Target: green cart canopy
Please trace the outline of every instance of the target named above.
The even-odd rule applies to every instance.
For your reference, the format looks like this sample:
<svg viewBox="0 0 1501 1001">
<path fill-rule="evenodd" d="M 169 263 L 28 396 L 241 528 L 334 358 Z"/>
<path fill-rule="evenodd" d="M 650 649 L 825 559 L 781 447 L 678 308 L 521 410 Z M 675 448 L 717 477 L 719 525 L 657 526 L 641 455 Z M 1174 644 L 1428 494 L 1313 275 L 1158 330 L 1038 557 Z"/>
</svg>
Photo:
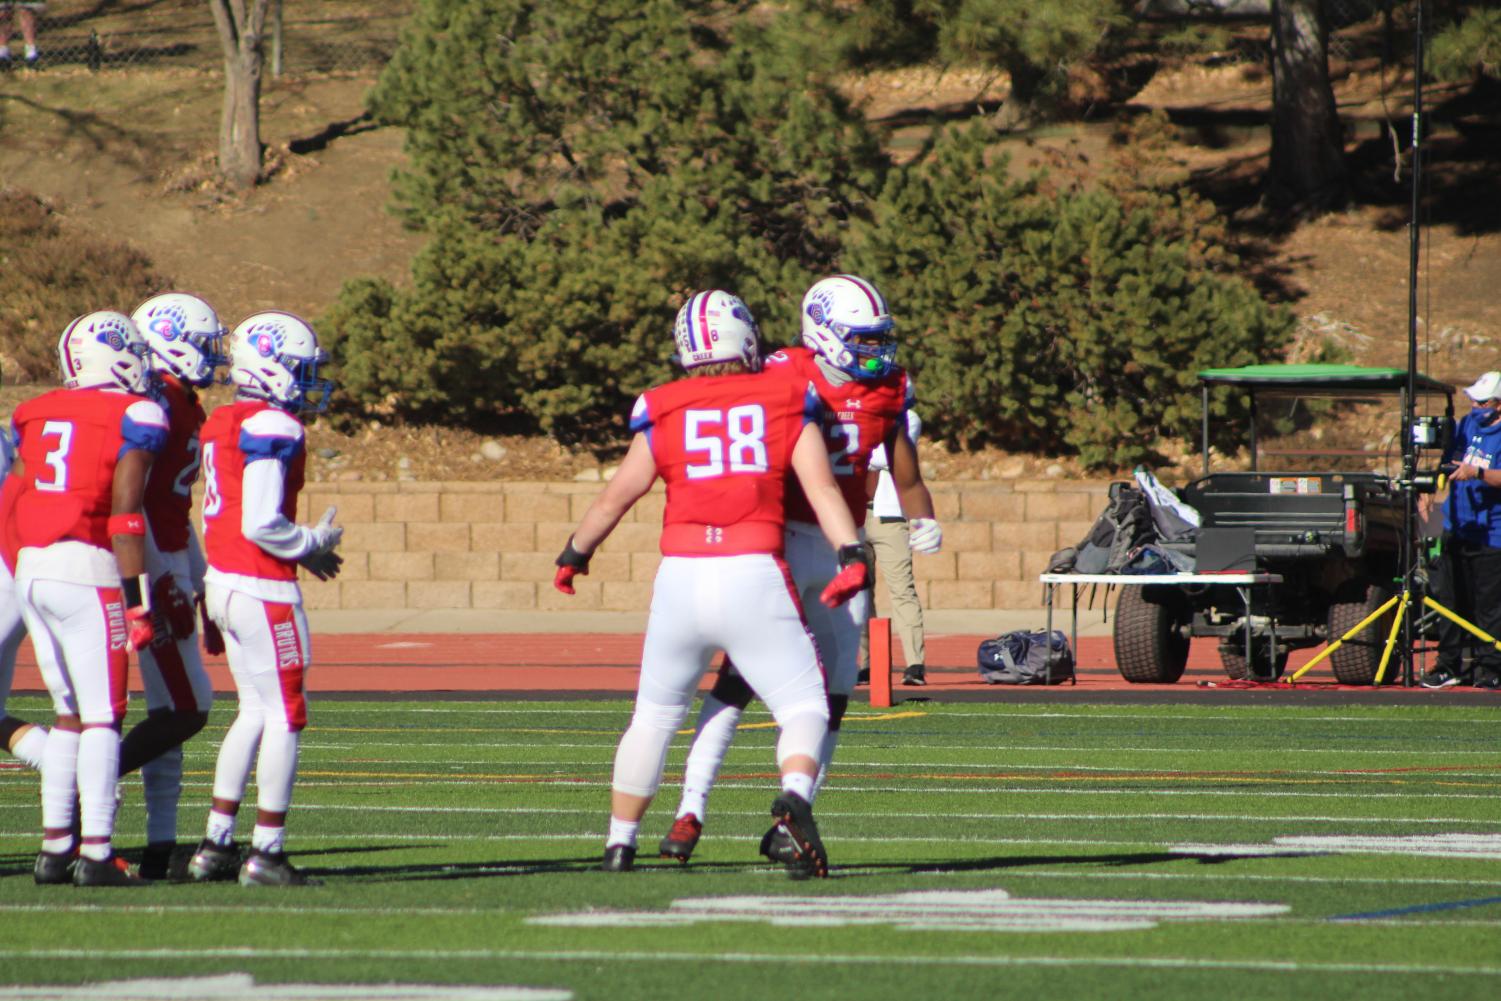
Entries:
<svg viewBox="0 0 1501 1001">
<path fill-rule="evenodd" d="M 1406 388 L 1408 374 L 1405 369 L 1373 367 L 1339 364 L 1262 364 L 1233 368 L 1206 369 L 1197 375 L 1204 384 L 1231 384 L 1254 390 L 1284 390 L 1312 392 L 1368 391 L 1375 390 L 1400 391 Z M 1420 393 L 1453 394 L 1453 386 L 1419 373 L 1413 382 Z"/>
</svg>

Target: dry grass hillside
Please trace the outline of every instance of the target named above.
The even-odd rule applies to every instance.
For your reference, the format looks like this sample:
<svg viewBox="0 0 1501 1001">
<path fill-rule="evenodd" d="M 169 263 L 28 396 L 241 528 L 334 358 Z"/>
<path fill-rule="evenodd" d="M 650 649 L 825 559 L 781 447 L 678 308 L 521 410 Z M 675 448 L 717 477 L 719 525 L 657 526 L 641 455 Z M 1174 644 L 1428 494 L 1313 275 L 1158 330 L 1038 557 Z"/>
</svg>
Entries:
<svg viewBox="0 0 1501 1001">
<path fill-rule="evenodd" d="M 362 99 L 374 73 L 302 73 L 268 81 L 262 102 L 263 132 L 275 169 L 267 182 L 247 196 L 228 196 L 209 180 L 222 90 L 217 70 L 173 63 L 102 69 L 65 64 L 0 76 L 0 185 L 24 188 L 48 199 L 70 227 L 112 235 L 138 247 L 179 287 L 200 291 L 231 319 L 271 306 L 316 316 L 351 276 L 380 275 L 401 282 L 422 238 L 404 230 L 387 211 L 390 172 L 402 163 L 402 135 L 362 121 Z M 1197 57 L 1158 65 L 1145 84 L 1103 115 L 1016 138 L 1019 160 L 1047 145 L 1090 157 L 1103 148 L 1123 117 L 1162 108 L 1174 124 L 1175 155 L 1194 184 L 1218 202 L 1252 249 L 1247 266 L 1265 286 L 1290 302 L 1310 336 L 1333 337 L 1365 362 L 1405 364 L 1409 240 L 1404 200 L 1393 196 L 1394 155 L 1381 122 L 1405 120 L 1411 83 L 1373 57 L 1335 64 L 1341 113 L 1350 128 L 1349 152 L 1363 191 L 1352 209 L 1294 228 L 1261 218 L 1254 203 L 1256 177 L 1266 157 L 1270 79 L 1257 64 Z M 1429 97 L 1447 115 L 1434 134 L 1421 275 L 1423 369 L 1456 382 L 1501 363 L 1501 218 L 1495 206 L 1501 154 L 1501 100 L 1481 100 L 1451 87 Z M 315 431 L 315 476 L 376 478 L 597 477 L 599 459 L 570 453 L 547 441 L 488 441 L 458 430 L 370 427 L 349 434 Z M 894 124 L 894 147 L 910 144 L 934 112 L 948 118 L 993 106 L 1005 96 L 1004 79 L 952 71 L 881 74 L 850 81 L 871 116 Z M 935 449 L 926 454 L 930 477 L 1007 477 L 1053 468 L 1054 475 L 1073 472 L 1047 456 L 946 455 Z M 12 387 L 0 401 L 0 411 L 34 388 Z"/>
</svg>

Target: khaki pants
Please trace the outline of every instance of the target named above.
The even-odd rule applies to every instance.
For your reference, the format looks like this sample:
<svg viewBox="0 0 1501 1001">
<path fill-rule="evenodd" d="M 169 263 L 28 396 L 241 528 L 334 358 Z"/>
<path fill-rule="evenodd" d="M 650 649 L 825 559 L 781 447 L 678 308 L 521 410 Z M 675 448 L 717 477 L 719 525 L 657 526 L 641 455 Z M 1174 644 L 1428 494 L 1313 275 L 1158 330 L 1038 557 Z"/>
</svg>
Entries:
<svg viewBox="0 0 1501 1001">
<path fill-rule="evenodd" d="M 908 523 L 904 520 L 884 522 L 870 513 L 864 527 L 865 536 L 874 548 L 877 566 L 886 584 L 891 606 L 891 619 L 904 651 L 907 665 L 925 664 L 925 646 L 921 603 L 917 596 L 912 566 L 912 552 L 910 548 Z M 863 634 L 860 663 L 868 667 L 868 630 Z"/>
</svg>

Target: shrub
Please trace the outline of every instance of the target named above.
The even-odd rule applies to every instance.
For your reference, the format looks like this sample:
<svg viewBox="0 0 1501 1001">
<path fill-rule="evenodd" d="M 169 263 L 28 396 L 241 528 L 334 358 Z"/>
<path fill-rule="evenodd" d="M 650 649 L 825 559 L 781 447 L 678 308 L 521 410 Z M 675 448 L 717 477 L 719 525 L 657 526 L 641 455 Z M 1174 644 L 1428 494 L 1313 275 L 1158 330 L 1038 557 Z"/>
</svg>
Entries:
<svg viewBox="0 0 1501 1001">
<path fill-rule="evenodd" d="M 935 435 L 963 447 L 984 444 L 1054 452 L 1074 451 L 1089 465 L 1126 466 L 1148 458 L 1160 436 L 1193 435 L 1200 416 L 1195 374 L 1202 368 L 1250 363 L 1273 356 L 1289 336 L 1293 320 L 1285 311 L 1269 307 L 1235 270 L 1210 206 L 1185 191 L 1153 184 L 1151 171 L 1116 172 L 1090 185 L 1053 173 L 1012 179 L 1006 158 L 991 157 L 994 130 L 976 124 L 942 136 L 929 163 L 891 177 L 876 207 L 873 224 L 855 228 L 851 253 L 852 266 L 884 284 L 902 323 L 903 361 L 917 372 L 919 392 Z"/>
<path fill-rule="evenodd" d="M 50 381 L 57 379 L 57 341 L 67 324 L 77 316 L 100 308 L 128 311 L 153 292 L 168 285 L 143 254 L 125 244 L 73 233 L 61 226 L 53 208 L 37 196 L 17 189 L 0 189 L 0 274 L 5 275 L 5 295 L 0 300 L 0 345 L 23 379 Z"/>
<path fill-rule="evenodd" d="M 1460 22 L 1446 26 L 1433 36 L 1429 44 L 1427 59 L 1430 72 L 1438 79 L 1452 81 L 1478 80 L 1483 77 L 1501 78 L 1501 9 L 1474 9 Z"/>
</svg>

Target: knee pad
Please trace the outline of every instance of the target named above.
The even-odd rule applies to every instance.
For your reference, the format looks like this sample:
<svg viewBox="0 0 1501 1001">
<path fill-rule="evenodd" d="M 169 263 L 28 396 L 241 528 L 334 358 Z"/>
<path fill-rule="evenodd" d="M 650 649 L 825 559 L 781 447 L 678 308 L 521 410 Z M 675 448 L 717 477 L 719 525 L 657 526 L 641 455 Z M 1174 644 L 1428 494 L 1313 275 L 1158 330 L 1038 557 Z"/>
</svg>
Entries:
<svg viewBox="0 0 1501 1001">
<path fill-rule="evenodd" d="M 687 707 L 656 704 L 638 700 L 631 724 L 618 745 L 613 771 L 612 788 L 623 793 L 650 798 L 658 789 L 671 741 L 686 718 Z"/>
<path fill-rule="evenodd" d="M 842 719 L 846 712 L 850 697 L 846 695 L 837 695 L 829 694 L 828 699 L 828 712 L 829 716 L 828 725 L 829 730 L 835 732 L 839 731 Z"/>
<path fill-rule="evenodd" d="M 710 694 L 725 704 L 741 710 L 745 709 L 754 698 L 755 694 L 743 677 L 727 659 L 719 672 Z"/>
</svg>

